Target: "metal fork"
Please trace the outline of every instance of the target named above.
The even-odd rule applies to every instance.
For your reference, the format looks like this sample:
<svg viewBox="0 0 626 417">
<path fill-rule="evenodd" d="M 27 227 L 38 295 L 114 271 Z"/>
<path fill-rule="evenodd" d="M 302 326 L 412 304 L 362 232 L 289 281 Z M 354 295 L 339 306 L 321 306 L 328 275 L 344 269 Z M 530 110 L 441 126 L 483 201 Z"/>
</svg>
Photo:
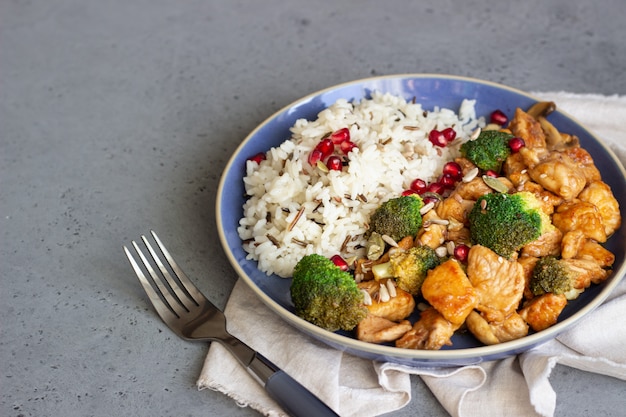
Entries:
<svg viewBox="0 0 626 417">
<path fill-rule="evenodd" d="M 339 416 L 312 393 L 266 358 L 226 331 L 226 316 L 205 297 L 189 279 L 174 260 L 154 231 L 150 232 L 157 246 L 169 265 L 169 269 L 145 236 L 141 236 L 142 240 L 159 272 L 154 268 L 137 243 L 133 240 L 132 244 L 154 285 L 153 286 L 129 249 L 124 245 L 125 253 L 150 300 L 161 318 L 175 333 L 184 339 L 192 341 L 216 341 L 228 349 L 247 370 L 265 389 L 272 398 L 288 413 L 293 416 Z"/>
</svg>

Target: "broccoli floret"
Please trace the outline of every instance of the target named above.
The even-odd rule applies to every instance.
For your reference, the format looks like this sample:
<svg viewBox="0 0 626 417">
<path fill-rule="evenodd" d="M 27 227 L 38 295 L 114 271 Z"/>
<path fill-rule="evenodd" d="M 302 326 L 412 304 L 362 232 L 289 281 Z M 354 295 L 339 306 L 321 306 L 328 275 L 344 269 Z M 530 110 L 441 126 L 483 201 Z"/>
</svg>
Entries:
<svg viewBox="0 0 626 417">
<path fill-rule="evenodd" d="M 543 233 L 553 227 L 549 218 L 541 209 L 540 203 L 532 193 L 524 191 L 515 194 L 497 193 L 492 193 L 481 196 L 476 202 L 468 216 L 469 227 L 472 243 L 487 247 L 501 256 L 510 259 L 513 254 L 528 243 L 535 240 Z"/>
<path fill-rule="evenodd" d="M 421 292 L 421 287 L 426 277 L 429 270 L 434 268 L 439 265 L 440 260 L 434 249 L 428 246 L 415 246 L 406 251 L 397 251 L 391 254 L 388 262 L 375 265 L 371 268 L 376 280 L 394 277 L 399 288 L 410 293 L 417 297 Z"/>
<path fill-rule="evenodd" d="M 369 227 L 369 231 L 378 233 L 381 235 L 387 235 L 397 242 L 407 236 L 415 236 L 419 230 L 422 224 L 422 217 L 420 211 L 424 204 L 420 196 L 415 193 L 410 195 L 393 198 L 381 204 L 373 213 L 370 218 Z"/>
<path fill-rule="evenodd" d="M 576 288 L 580 272 L 571 268 L 566 262 L 553 256 L 548 256 L 539 259 L 534 267 L 530 283 L 530 288 L 533 294 L 537 296 L 547 293 L 562 294 L 569 300 L 575 299 L 584 289 Z"/>
<path fill-rule="evenodd" d="M 329 259 L 321 255 L 311 254 L 303 257 L 295 266 L 290 290 L 292 301 L 295 307 L 295 313 L 300 317 L 318 326 L 330 331 L 345 330 L 352 330 L 367 314 L 367 309 L 363 303 L 363 295 L 350 273 L 342 270 Z"/>
<path fill-rule="evenodd" d="M 479 168 L 483 170 L 492 170 L 496 172 L 500 172 L 503 163 L 511 153 L 509 141 L 514 136 L 506 132 L 494 130 L 481 131 L 478 138 L 464 143 L 460 149 L 461 154 L 475 164 Z"/>
</svg>

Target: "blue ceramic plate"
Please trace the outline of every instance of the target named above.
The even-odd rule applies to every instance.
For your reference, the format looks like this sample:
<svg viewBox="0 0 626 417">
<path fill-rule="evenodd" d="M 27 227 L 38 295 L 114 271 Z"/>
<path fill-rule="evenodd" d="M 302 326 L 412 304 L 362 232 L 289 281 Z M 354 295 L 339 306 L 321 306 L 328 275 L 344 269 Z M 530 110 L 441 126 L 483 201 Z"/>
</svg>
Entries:
<svg viewBox="0 0 626 417">
<path fill-rule="evenodd" d="M 298 118 L 315 119 L 318 113 L 339 99 L 356 100 L 369 97 L 372 92 L 377 91 L 401 96 L 408 100 L 414 99 L 427 110 L 437 106 L 457 110 L 463 98 L 476 99 L 476 116 L 487 116 L 495 109 L 501 109 L 511 118 L 516 107 L 526 109 L 539 100 L 519 90 L 485 81 L 453 76 L 410 74 L 370 78 L 342 84 L 314 93 L 287 106 L 270 117 L 253 131 L 240 145 L 226 166 L 220 182 L 217 197 L 217 225 L 222 245 L 233 267 L 266 305 L 292 326 L 334 347 L 362 357 L 411 365 L 450 366 L 478 363 L 517 354 L 549 340 L 574 324 L 603 302 L 625 273 L 626 236 L 623 226 L 609 241 L 607 246 L 616 256 L 613 275 L 602 284 L 589 288 L 577 300 L 571 301 L 561 315 L 558 323 L 548 329 L 514 341 L 491 346 L 481 345 L 470 333 L 461 333 L 452 338 L 453 345 L 438 351 L 410 350 L 358 341 L 348 333 L 328 332 L 301 319 L 294 314 L 289 292 L 290 280 L 274 276 L 269 276 L 257 269 L 256 263 L 247 259 L 237 232 L 238 223 L 241 218 L 245 192 L 242 180 L 245 170 L 245 161 L 249 157 L 279 144 L 290 137 L 289 129 Z M 611 186 L 621 206 L 622 217 L 626 218 L 626 172 L 610 150 L 582 126 L 565 113 L 557 110 L 548 117 L 558 130 L 578 136 L 582 146 L 590 152 L 601 172 L 604 180 Z"/>
</svg>

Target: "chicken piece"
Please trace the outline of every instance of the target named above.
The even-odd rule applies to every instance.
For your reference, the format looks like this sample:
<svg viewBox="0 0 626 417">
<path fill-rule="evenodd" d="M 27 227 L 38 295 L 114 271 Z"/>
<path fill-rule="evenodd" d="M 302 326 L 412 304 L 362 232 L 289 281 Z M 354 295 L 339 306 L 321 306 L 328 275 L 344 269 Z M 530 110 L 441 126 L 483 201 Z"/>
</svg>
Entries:
<svg viewBox="0 0 626 417">
<path fill-rule="evenodd" d="M 517 108 L 515 112 L 514 116 L 509 125 L 509 128 L 514 135 L 522 138 L 529 149 L 538 148 L 546 148 L 546 140 L 545 135 L 540 123 L 533 117 L 519 108 Z"/>
<path fill-rule="evenodd" d="M 603 243 L 607 240 L 607 236 L 605 230 L 602 216 L 597 208 L 594 204 L 577 200 L 575 201 L 565 202 L 558 207 L 552 217 L 553 225 L 564 233 L 576 230 L 583 232 L 586 237 Z"/>
<path fill-rule="evenodd" d="M 611 188 L 605 183 L 601 181 L 592 182 L 579 194 L 578 198 L 582 201 L 590 203 L 596 206 L 602 218 L 603 223 L 606 236 L 609 236 L 615 232 L 621 225 L 621 216 L 618 202 L 612 192 Z"/>
<path fill-rule="evenodd" d="M 397 248 L 401 249 L 402 250 L 408 250 L 412 247 L 414 246 L 414 240 L 412 236 L 407 236 L 403 238 L 398 242 L 397 243 Z"/>
<path fill-rule="evenodd" d="M 480 311 L 488 322 L 501 322 L 518 308 L 523 295 L 525 283 L 523 267 L 516 261 L 510 261 L 505 259 L 486 247 L 479 245 L 473 245 L 470 250 L 468 256 L 467 272 L 469 280 L 478 294 L 478 302 L 476 309 Z"/>
<path fill-rule="evenodd" d="M 366 306 L 370 314 L 393 321 L 399 321 L 409 316 L 413 311 L 415 307 L 415 301 L 413 296 L 409 293 L 399 288 L 395 288 L 395 284 L 391 281 L 391 285 L 394 285 L 392 292 L 396 294 L 390 294 L 389 301 L 381 301 L 380 290 L 380 286 L 387 286 L 387 279 L 379 281 L 373 280 L 361 282 L 358 285 L 359 288 L 368 292 L 372 300 L 372 304 Z"/>
<path fill-rule="evenodd" d="M 481 196 L 493 192 L 494 190 L 486 184 L 482 177 L 479 176 L 468 182 L 460 182 L 455 191 L 459 196 L 465 200 L 471 200 L 475 201 Z M 513 189 L 513 183 L 505 177 L 498 177 L 497 179 L 506 187 L 507 187 L 509 191 Z"/>
<path fill-rule="evenodd" d="M 567 304 L 567 300 L 564 294 L 556 295 L 552 293 L 546 293 L 527 302 L 519 312 L 519 314 L 530 326 L 535 331 L 541 331 L 557 323 L 558 317 Z"/>
<path fill-rule="evenodd" d="M 532 299 L 535 296 L 530 288 L 530 283 L 533 273 L 533 271 L 539 259 L 534 257 L 527 256 L 525 257 L 520 257 L 517 262 L 522 266 L 524 277 L 524 287 L 523 298 L 526 300 Z"/>
<path fill-rule="evenodd" d="M 442 316 L 436 309 L 430 307 L 422 311 L 419 319 L 407 333 L 395 342 L 396 347 L 410 349 L 416 349 L 437 350 L 446 345 L 451 345 L 451 338 L 455 332 L 460 326 L 451 323 Z"/>
<path fill-rule="evenodd" d="M 586 178 L 584 173 L 572 159 L 564 153 L 556 151 L 552 151 L 544 157 L 534 154 L 539 157 L 539 161 L 535 164 L 530 165 L 528 172 L 531 178 L 545 189 L 554 193 L 566 200 L 571 200 L 576 197 L 584 188 L 586 184 Z M 519 152 L 526 156 L 530 156 L 532 151 L 523 149 Z"/>
<path fill-rule="evenodd" d="M 391 342 L 396 340 L 412 329 L 412 325 L 408 320 L 404 320 L 398 323 L 369 313 L 364 319 L 359 322 L 356 329 L 356 335 L 358 340 L 373 343 L 378 343 Z"/>
<path fill-rule="evenodd" d="M 610 268 L 613 264 L 615 260 L 615 255 L 611 252 L 598 243 L 592 240 L 586 240 L 578 252 L 576 258 L 584 260 L 592 260 L 602 268 Z"/>
<path fill-rule="evenodd" d="M 601 179 L 601 175 L 599 170 L 595 165 L 592 157 L 586 149 L 579 147 L 572 147 L 561 150 L 561 152 L 569 157 L 579 168 L 584 175 L 588 183 L 602 180 Z"/>
<path fill-rule="evenodd" d="M 475 168 L 477 168 L 475 164 L 468 159 L 464 157 L 458 157 L 453 160 L 456 162 L 461 166 L 461 168 L 463 175 L 467 175 L 469 172 Z"/>
<path fill-rule="evenodd" d="M 460 227 L 462 228 L 448 229 L 448 241 L 452 241 L 457 246 L 463 244 L 470 246 L 471 242 L 471 237 L 470 230 L 466 227 Z"/>
<path fill-rule="evenodd" d="M 556 256 L 560 254 L 561 250 L 561 242 L 564 234 L 557 228 L 552 228 L 552 229 L 544 233 L 537 239 L 525 245 L 522 249 L 521 255 L 524 256 L 540 257 L 553 255 Z"/>
<path fill-rule="evenodd" d="M 522 155 L 519 153 L 513 153 L 507 157 L 503 164 L 502 169 L 503 174 L 512 181 L 515 186 L 519 185 L 525 181 L 529 180 L 530 178 L 527 173 L 527 166 L 524 160 Z"/>
<path fill-rule="evenodd" d="M 422 216 L 423 223 L 422 224 L 422 231 L 417 240 L 421 245 L 428 246 L 435 249 L 443 244 L 446 239 L 447 228 L 445 222 L 440 218 L 435 210 L 431 210 Z"/>
<path fill-rule="evenodd" d="M 562 197 L 558 196 L 551 192 L 542 189 L 536 188 L 533 192 L 541 204 L 541 208 L 546 214 L 550 216 L 554 213 L 556 207 L 563 203 L 564 199 Z M 539 188 L 540 186 L 537 184 Z"/>
<path fill-rule="evenodd" d="M 422 295 L 445 319 L 456 325 L 461 325 L 467 316 L 478 304 L 478 295 L 461 266 L 455 259 L 450 259 L 429 271 L 427 276 L 422 285 Z"/>
<path fill-rule="evenodd" d="M 580 250 L 582 249 L 587 238 L 581 230 L 575 229 L 564 234 L 561 243 L 561 256 L 563 259 L 567 259 L 576 257 Z"/>
<path fill-rule="evenodd" d="M 468 214 L 473 207 L 474 201 L 465 199 L 458 193 L 454 191 L 436 207 L 436 212 L 441 219 L 449 220 L 453 219 L 460 223 L 466 223 Z"/>
<path fill-rule="evenodd" d="M 475 311 L 471 312 L 466 321 L 467 327 L 474 336 L 483 343 L 487 345 L 491 345 L 505 342 L 523 337 L 528 334 L 528 324 L 520 315 L 515 312 L 506 317 L 504 321 L 496 324 L 487 322 L 487 320 Z"/>
<path fill-rule="evenodd" d="M 610 275 L 611 271 L 601 268 L 603 267 L 594 260 L 586 259 L 565 259 L 561 261 L 568 265 L 570 269 L 577 273 L 576 282 L 573 287 L 580 290 L 589 287 L 590 283 L 597 284 L 604 281 Z"/>
</svg>

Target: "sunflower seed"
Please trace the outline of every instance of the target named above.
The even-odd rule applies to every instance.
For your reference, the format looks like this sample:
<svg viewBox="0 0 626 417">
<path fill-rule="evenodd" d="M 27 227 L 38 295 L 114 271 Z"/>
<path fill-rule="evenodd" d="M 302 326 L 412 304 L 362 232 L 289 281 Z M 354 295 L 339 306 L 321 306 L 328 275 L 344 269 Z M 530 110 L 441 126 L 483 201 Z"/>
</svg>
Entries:
<svg viewBox="0 0 626 417">
<path fill-rule="evenodd" d="M 471 141 L 476 140 L 479 136 L 482 130 L 480 129 L 482 128 L 476 128 L 472 133 L 469 139 Z"/>
<path fill-rule="evenodd" d="M 379 301 L 382 302 L 388 302 L 390 299 L 391 298 L 388 290 L 386 286 L 385 285 L 381 285 L 378 292 L 379 296 Z"/>
<path fill-rule="evenodd" d="M 471 181 L 478 175 L 479 171 L 480 170 L 476 167 L 475 167 L 468 171 L 462 179 L 463 183 L 467 183 Z"/>
<path fill-rule="evenodd" d="M 437 248 L 436 247 L 435 251 L 438 257 L 442 258 L 446 256 L 448 254 L 448 250 L 445 246 L 441 246 Z"/>
<path fill-rule="evenodd" d="M 384 234 L 381 236 L 383 241 L 384 241 L 388 244 L 393 247 L 398 247 L 398 243 L 392 238 L 389 236 L 385 234 Z"/>
<path fill-rule="evenodd" d="M 386 280 L 385 284 L 389 293 L 390 297 L 394 298 L 395 296 L 396 298 L 397 293 L 394 281 L 393 279 L 389 279 L 387 280 Z"/>
<path fill-rule="evenodd" d="M 424 215 L 430 211 L 435 206 L 434 202 L 431 201 L 425 205 L 420 209 L 420 214 L 423 215 Z"/>
<path fill-rule="evenodd" d="M 372 305 L 372 299 L 370 295 L 366 290 L 362 289 L 361 290 L 362 294 L 363 292 L 363 299 L 364 297 L 363 304 L 367 306 Z"/>
</svg>

